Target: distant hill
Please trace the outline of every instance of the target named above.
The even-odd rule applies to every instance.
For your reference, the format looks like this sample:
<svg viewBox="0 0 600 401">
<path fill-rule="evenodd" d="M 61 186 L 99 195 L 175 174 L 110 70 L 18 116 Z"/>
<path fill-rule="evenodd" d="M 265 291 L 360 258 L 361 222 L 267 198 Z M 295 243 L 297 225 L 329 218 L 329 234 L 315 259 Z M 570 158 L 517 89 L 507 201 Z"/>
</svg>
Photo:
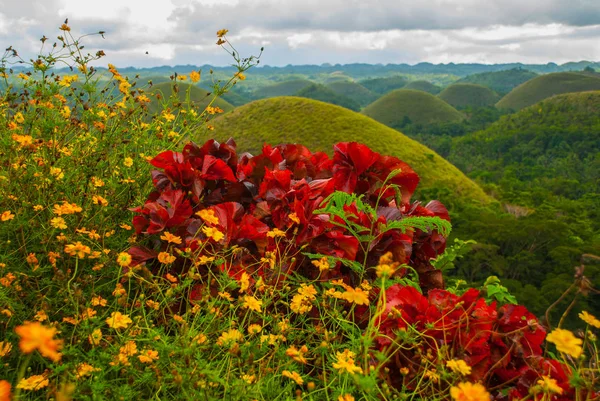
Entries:
<svg viewBox="0 0 600 401">
<path fill-rule="evenodd" d="M 293 95 L 299 91 L 313 84 L 314 82 L 304 79 L 295 79 L 293 80 L 285 81 L 263 87 L 258 89 L 253 92 L 254 99 L 259 99 L 282 96 L 289 96 Z"/>
<path fill-rule="evenodd" d="M 499 96 L 495 92 L 488 88 L 480 85 L 467 83 L 459 83 L 448 86 L 437 96 L 455 108 L 474 107 L 483 107 L 492 106 L 499 100 Z"/>
<path fill-rule="evenodd" d="M 353 78 L 347 75 L 337 72 L 339 73 L 333 73 L 324 79 L 324 84 L 327 84 L 337 82 L 352 82 Z"/>
<path fill-rule="evenodd" d="M 185 83 L 177 83 L 178 92 L 177 93 L 178 99 L 183 102 L 186 98 L 188 89 L 190 92 L 190 100 L 201 112 L 209 104 L 213 97 L 209 92 L 196 86 Z M 160 93 L 167 100 L 173 93 L 173 82 L 165 82 L 153 86 L 149 92 L 153 94 Z M 217 98 L 213 105 L 214 106 L 218 106 L 226 112 L 230 111 L 235 108 L 233 105 L 221 98 Z M 159 108 L 159 104 L 156 98 L 152 95 L 152 100 L 148 107 L 151 112 L 156 112 Z"/>
<path fill-rule="evenodd" d="M 363 80 L 358 83 L 363 86 L 369 90 L 380 95 L 385 94 L 396 89 L 402 88 L 407 84 L 407 80 L 401 76 L 393 76 L 391 77 L 378 78 Z"/>
<path fill-rule="evenodd" d="M 432 94 L 438 94 L 441 90 L 441 88 L 433 84 L 428 81 L 422 80 L 415 80 L 417 81 L 412 81 L 406 84 L 403 88 L 404 89 L 408 89 L 419 90 Z"/>
<path fill-rule="evenodd" d="M 377 99 L 379 95 L 374 93 L 363 86 L 355 82 L 345 81 L 341 81 L 328 84 L 327 87 L 336 93 L 340 95 L 345 96 L 351 99 L 356 102 L 363 107 L 371 103 Z"/>
<path fill-rule="evenodd" d="M 495 106 L 501 109 L 508 109 L 519 110 L 545 99 L 558 94 L 596 90 L 600 90 L 600 77 L 592 76 L 575 72 L 560 72 L 539 76 L 520 85 L 500 100 Z"/>
<path fill-rule="evenodd" d="M 436 194 L 448 194 L 439 200 L 457 204 L 468 202 L 478 202 L 487 203 L 491 200 L 482 190 L 457 169 L 434 152 L 402 134 L 358 113 L 336 106 L 313 100 L 294 97 L 280 97 L 252 102 L 214 120 L 215 130 L 195 139 L 201 142 L 211 136 L 223 141 L 233 136 L 240 151 L 248 151 L 255 154 L 261 151 L 263 143 L 277 144 L 286 143 L 301 143 L 313 151 L 324 151 L 332 155 L 332 145 L 338 142 L 357 141 L 366 144 L 374 150 L 383 154 L 396 156 L 408 163 L 421 177 L 420 189 Z"/>
<path fill-rule="evenodd" d="M 424 126 L 434 124 L 456 122 L 463 120 L 464 116 L 450 105 L 433 95 L 422 91 L 405 89 L 398 89 L 382 97 L 364 109 L 362 113 L 392 128 L 400 128 L 404 126 L 408 123 L 424 125 Z"/>
<path fill-rule="evenodd" d="M 357 102 L 345 96 L 337 94 L 337 93 L 325 86 L 320 84 L 313 84 L 302 89 L 295 94 L 295 96 L 307 98 L 324 102 L 340 106 L 355 111 L 359 111 L 361 107 Z"/>
<path fill-rule="evenodd" d="M 518 68 L 508 70 L 492 72 L 488 72 L 470 75 L 461 79 L 456 83 L 469 83 L 481 85 L 491 89 L 500 95 L 503 96 L 521 84 L 539 76 L 534 72 Z"/>
</svg>

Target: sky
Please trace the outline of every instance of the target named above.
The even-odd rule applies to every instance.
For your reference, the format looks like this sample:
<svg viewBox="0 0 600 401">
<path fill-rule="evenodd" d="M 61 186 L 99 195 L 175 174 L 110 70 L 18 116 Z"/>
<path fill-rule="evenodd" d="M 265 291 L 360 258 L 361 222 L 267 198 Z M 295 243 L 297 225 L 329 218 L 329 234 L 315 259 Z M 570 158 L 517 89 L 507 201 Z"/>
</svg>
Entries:
<svg viewBox="0 0 600 401">
<path fill-rule="evenodd" d="M 42 35 L 49 37 L 44 50 L 49 50 L 54 38 L 62 33 L 58 29 L 67 17 L 73 38 L 100 31 L 106 32 L 103 36 L 93 35 L 81 39 L 85 51 L 93 53 L 101 49 L 107 54 L 99 65 L 147 67 L 167 65 L 228 65 L 232 63 L 231 56 L 216 44 L 216 31 L 228 28 L 227 38 L 242 57 L 257 55 L 264 46 L 260 64 L 275 66 L 311 64 L 387 63 L 483 63 L 487 64 L 517 62 L 539 64 L 586 60 L 600 62 L 600 0 L 284 0 L 0 0 L 0 45 L 2 49 L 13 46 L 26 61 L 40 53 Z"/>
</svg>

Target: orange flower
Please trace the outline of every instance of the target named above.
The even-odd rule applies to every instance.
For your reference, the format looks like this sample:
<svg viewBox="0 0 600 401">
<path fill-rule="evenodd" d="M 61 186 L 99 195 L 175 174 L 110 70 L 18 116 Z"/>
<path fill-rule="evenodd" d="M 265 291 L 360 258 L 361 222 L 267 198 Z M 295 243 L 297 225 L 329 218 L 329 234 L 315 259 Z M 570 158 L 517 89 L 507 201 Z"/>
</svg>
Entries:
<svg viewBox="0 0 600 401">
<path fill-rule="evenodd" d="M 112 312 L 110 317 L 105 320 L 108 326 L 114 329 L 127 328 L 132 322 L 128 315 L 124 315 L 119 312 Z"/>
<path fill-rule="evenodd" d="M 90 254 L 91 250 L 88 246 L 84 245 L 79 241 L 78 241 L 74 244 L 69 244 L 65 246 L 64 251 L 71 256 L 76 256 L 81 259 L 85 257 L 86 254 Z"/>
<path fill-rule="evenodd" d="M 221 38 L 221 37 L 225 36 L 228 32 L 228 30 L 226 29 L 222 29 L 218 31 L 217 32 L 217 37 Z"/>
<path fill-rule="evenodd" d="M 173 255 L 167 252 L 160 252 L 158 256 L 158 259 L 160 263 L 165 264 L 169 264 L 173 263 L 176 259 L 177 258 Z"/>
<path fill-rule="evenodd" d="M 8 211 L 4 211 L 0 216 L 0 220 L 2 221 L 6 221 L 14 219 L 15 215 L 10 212 L 12 211 L 6 210 Z"/>
<path fill-rule="evenodd" d="M 48 378 L 44 375 L 33 375 L 26 379 L 24 378 L 17 384 L 16 388 L 20 389 L 29 390 L 38 390 L 48 386 L 49 382 Z"/>
<path fill-rule="evenodd" d="M 121 252 L 117 257 L 117 263 L 122 267 L 128 267 L 131 263 L 132 259 L 131 255 L 126 252 Z"/>
<path fill-rule="evenodd" d="M 21 338 L 19 345 L 22 352 L 26 354 L 32 353 L 36 348 L 41 354 L 41 355 L 50 359 L 55 362 L 58 362 L 61 358 L 61 354 L 57 351 L 62 348 L 62 340 L 57 340 L 53 338 L 57 331 L 57 329 L 52 327 L 47 327 L 38 322 L 27 322 L 23 325 L 15 327 L 15 331 Z"/>
<path fill-rule="evenodd" d="M 490 395 L 487 391 L 484 386 L 478 383 L 473 384 L 469 382 L 460 382 L 457 386 L 453 386 L 450 390 L 450 394 L 453 400 L 458 401 L 490 401 Z"/>
<path fill-rule="evenodd" d="M 203 209 L 195 214 L 202 218 L 205 222 L 213 224 L 219 224 L 219 220 L 217 216 L 215 215 L 214 210 L 210 209 Z"/>
<path fill-rule="evenodd" d="M 182 240 L 180 236 L 174 235 L 169 232 L 164 232 L 164 234 L 159 238 L 161 239 L 168 242 L 168 243 L 181 244 L 182 242 Z"/>
<path fill-rule="evenodd" d="M 0 401 L 10 401 L 11 397 L 11 386 L 9 382 L 5 380 L 0 380 Z"/>
<path fill-rule="evenodd" d="M 142 352 L 138 357 L 139 361 L 143 363 L 151 363 L 155 360 L 159 359 L 158 351 L 147 349 Z"/>
<path fill-rule="evenodd" d="M 195 71 L 192 71 L 190 74 L 190 80 L 195 83 L 199 81 L 200 81 L 201 76 L 199 72 Z"/>
</svg>

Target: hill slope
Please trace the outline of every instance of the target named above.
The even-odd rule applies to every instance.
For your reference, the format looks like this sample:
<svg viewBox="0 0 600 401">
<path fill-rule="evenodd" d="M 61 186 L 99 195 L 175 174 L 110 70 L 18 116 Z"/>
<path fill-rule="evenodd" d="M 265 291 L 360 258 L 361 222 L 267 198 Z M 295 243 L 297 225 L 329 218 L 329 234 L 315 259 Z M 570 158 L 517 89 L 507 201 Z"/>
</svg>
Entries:
<svg viewBox="0 0 600 401">
<path fill-rule="evenodd" d="M 295 96 L 307 98 L 324 102 L 340 106 L 355 111 L 360 111 L 360 105 L 353 100 L 345 96 L 337 94 L 337 93 L 325 86 L 320 84 L 313 84 L 295 93 Z"/>
<path fill-rule="evenodd" d="M 600 90 L 600 79 L 599 77 L 573 72 L 562 72 L 543 75 L 530 80 L 520 85 L 500 100 L 495 106 L 502 109 L 507 109 L 520 110 L 552 96 L 560 94 L 596 90 Z"/>
<path fill-rule="evenodd" d="M 461 79 L 456 83 L 469 83 L 481 85 L 491 89 L 492 90 L 501 95 L 505 95 L 521 84 L 539 76 L 534 72 L 523 69 L 515 68 L 513 69 L 494 72 L 489 72 L 470 75 Z"/>
<path fill-rule="evenodd" d="M 373 92 L 381 95 L 389 92 L 393 90 L 401 88 L 405 86 L 407 82 L 407 80 L 401 76 L 394 76 L 390 77 L 378 78 L 363 80 L 358 83 Z"/>
<path fill-rule="evenodd" d="M 441 123 L 456 122 L 463 120 L 463 115 L 451 106 L 442 100 L 428 93 L 422 91 L 405 89 L 398 89 L 382 97 L 364 109 L 362 113 L 392 128 L 400 128 L 408 123 L 426 125 Z"/>
<path fill-rule="evenodd" d="M 293 95 L 299 91 L 313 84 L 313 82 L 309 80 L 303 79 L 295 79 L 292 80 L 281 82 L 263 87 L 254 91 L 253 95 L 255 99 L 260 99 L 281 96 L 289 96 Z"/>
<path fill-rule="evenodd" d="M 483 107 L 492 106 L 499 100 L 499 96 L 489 88 L 480 85 L 467 83 L 459 83 L 448 86 L 437 96 L 455 108 L 472 107 Z"/>
<path fill-rule="evenodd" d="M 177 83 L 178 92 L 177 93 L 178 99 L 183 102 L 186 98 L 188 89 L 189 90 L 191 102 L 201 111 L 209 104 L 213 97 L 209 92 L 196 86 L 185 83 Z M 173 94 L 173 82 L 164 82 L 155 85 L 151 88 L 150 93 L 161 93 L 164 98 L 167 99 Z M 221 108 L 226 112 L 231 111 L 235 107 L 221 98 L 217 98 L 213 105 Z M 155 112 L 159 109 L 159 104 L 155 97 L 151 97 L 152 101 L 149 105 L 149 109 L 151 112 Z"/>
<path fill-rule="evenodd" d="M 328 84 L 327 87 L 336 93 L 349 98 L 353 100 L 363 107 L 371 103 L 376 100 L 379 96 L 363 86 L 357 83 L 348 81 L 342 82 L 336 82 Z"/>
<path fill-rule="evenodd" d="M 438 94 L 441 90 L 441 88 L 433 84 L 428 81 L 422 80 L 418 80 L 416 81 L 412 81 L 407 84 L 402 88 L 405 89 L 410 89 L 423 91 L 432 94 Z"/>
<path fill-rule="evenodd" d="M 452 165 L 431 150 L 406 136 L 358 113 L 336 106 L 312 100 L 294 97 L 281 97 L 265 100 L 254 101 L 214 120 L 215 129 L 194 140 L 201 142 L 210 137 L 215 137 L 219 140 L 225 140 L 232 137 L 237 141 L 239 151 L 248 151 L 255 154 L 261 150 L 263 143 L 277 144 L 284 143 L 302 143 L 313 151 L 324 151 L 331 155 L 332 145 L 338 142 L 355 141 L 364 143 L 377 152 L 396 156 L 408 163 L 421 177 L 420 189 L 427 191 L 427 197 L 438 196 L 444 202 L 457 205 L 474 202 L 489 203 L 490 199 L 478 186 Z"/>
</svg>

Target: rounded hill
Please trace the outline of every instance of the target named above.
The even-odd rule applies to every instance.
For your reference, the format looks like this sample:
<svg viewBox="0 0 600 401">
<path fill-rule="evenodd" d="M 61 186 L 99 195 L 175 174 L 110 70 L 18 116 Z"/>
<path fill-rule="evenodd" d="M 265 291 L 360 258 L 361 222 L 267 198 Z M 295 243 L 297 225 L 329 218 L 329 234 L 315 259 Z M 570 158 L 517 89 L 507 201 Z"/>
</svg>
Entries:
<svg viewBox="0 0 600 401">
<path fill-rule="evenodd" d="M 356 102 L 363 107 L 371 103 L 376 100 L 379 96 L 363 86 L 355 82 L 345 81 L 341 81 L 339 82 L 334 82 L 327 85 L 327 87 L 333 91 L 338 94 L 349 98 Z"/>
<path fill-rule="evenodd" d="M 175 88 L 179 101 L 184 102 L 187 97 L 187 93 L 189 90 L 189 98 L 193 105 L 202 111 L 208 106 L 213 98 L 210 92 L 191 84 L 181 83 L 163 82 L 153 86 L 149 92 L 153 94 L 157 94 L 160 93 L 164 101 L 172 96 Z M 213 104 L 213 106 L 219 107 L 225 112 L 231 111 L 234 107 L 232 104 L 218 97 Z M 152 100 L 149 106 L 149 110 L 152 112 L 159 110 L 159 104 L 156 98 L 152 96 Z"/>
<path fill-rule="evenodd" d="M 416 81 L 412 81 L 407 84 L 402 88 L 405 89 L 410 89 L 423 91 L 432 94 L 438 94 L 441 90 L 441 88 L 435 85 L 428 81 L 422 80 L 418 80 Z"/>
<path fill-rule="evenodd" d="M 496 105 L 497 108 L 504 109 L 520 110 L 552 96 L 565 93 L 581 92 L 585 91 L 600 90 L 600 77 L 574 72 L 561 72 L 542 75 L 528 81 L 518 86 L 499 101 Z"/>
<path fill-rule="evenodd" d="M 360 111 L 360 105 L 353 100 L 345 96 L 338 94 L 326 86 L 319 84 L 313 84 L 295 93 L 295 96 L 317 100 L 347 108 L 354 111 Z"/>
<path fill-rule="evenodd" d="M 514 69 L 490 72 L 481 73 L 469 75 L 456 82 L 459 83 L 471 83 L 481 85 L 489 88 L 501 95 L 504 95 L 508 93 L 513 89 L 523 83 L 538 76 L 535 72 L 530 71 L 520 68 L 514 68 Z"/>
<path fill-rule="evenodd" d="M 400 76 L 393 76 L 389 77 L 375 78 L 363 80 L 359 82 L 360 84 L 368 89 L 373 92 L 381 95 L 390 92 L 390 91 L 404 87 L 407 83 L 407 81 L 404 77 Z"/>
<path fill-rule="evenodd" d="M 230 137 L 234 138 L 238 145 L 238 149 L 256 154 L 262 150 L 262 144 L 301 143 L 313 151 L 324 151 L 331 155 L 332 145 L 339 142 L 354 141 L 363 143 L 381 154 L 393 155 L 407 162 L 421 177 L 420 189 L 429 197 L 436 196 L 445 203 L 457 205 L 472 203 L 490 203 L 490 199 L 479 187 L 455 167 L 430 149 L 398 132 L 360 114 L 341 107 L 313 100 L 295 97 L 281 97 L 251 102 L 213 120 L 214 131 L 207 132 L 195 139 L 200 142 L 213 136 L 218 140 L 226 140 Z"/>
<path fill-rule="evenodd" d="M 392 128 L 400 128 L 409 123 L 415 124 L 428 125 L 443 123 L 458 122 L 464 119 L 463 115 L 447 103 L 435 96 L 424 91 L 405 89 L 400 89 L 387 94 L 365 108 L 362 113 Z"/>
<path fill-rule="evenodd" d="M 281 82 L 263 87 L 255 90 L 253 93 L 254 98 L 259 99 L 282 96 L 291 96 L 295 94 L 299 91 L 313 84 L 313 82 L 309 80 L 303 79 L 295 79 Z"/>
<path fill-rule="evenodd" d="M 492 106 L 499 100 L 499 96 L 495 92 L 488 88 L 480 85 L 468 83 L 456 83 L 446 88 L 437 96 L 455 108 L 474 107 L 483 107 Z"/>
</svg>

